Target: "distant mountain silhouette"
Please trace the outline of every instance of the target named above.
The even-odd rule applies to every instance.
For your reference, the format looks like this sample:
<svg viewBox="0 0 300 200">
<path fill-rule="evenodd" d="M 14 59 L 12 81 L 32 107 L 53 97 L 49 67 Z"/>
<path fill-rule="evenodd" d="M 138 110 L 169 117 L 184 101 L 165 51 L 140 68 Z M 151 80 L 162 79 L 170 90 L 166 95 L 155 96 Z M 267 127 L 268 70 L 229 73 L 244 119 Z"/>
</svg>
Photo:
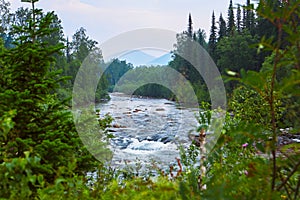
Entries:
<svg viewBox="0 0 300 200">
<path fill-rule="evenodd" d="M 142 51 L 138 50 L 134 50 L 134 51 L 127 52 L 127 53 L 121 56 L 119 56 L 119 60 L 126 60 L 127 63 L 130 63 L 134 65 L 134 66 L 138 66 L 163 65 L 167 65 L 168 63 L 172 58 L 171 59 L 172 54 L 171 53 L 167 53 L 159 57 L 156 57 L 148 54 Z"/>
<path fill-rule="evenodd" d="M 165 54 L 157 58 L 156 58 L 153 60 L 147 63 L 149 65 L 167 65 L 172 58 L 172 54 L 170 53 L 166 53 L 168 54 Z"/>
<path fill-rule="evenodd" d="M 127 63 L 130 63 L 134 65 L 135 66 L 145 65 L 155 59 L 155 57 L 144 52 L 139 50 L 136 50 L 129 52 L 119 57 L 119 60 L 126 60 Z"/>
</svg>

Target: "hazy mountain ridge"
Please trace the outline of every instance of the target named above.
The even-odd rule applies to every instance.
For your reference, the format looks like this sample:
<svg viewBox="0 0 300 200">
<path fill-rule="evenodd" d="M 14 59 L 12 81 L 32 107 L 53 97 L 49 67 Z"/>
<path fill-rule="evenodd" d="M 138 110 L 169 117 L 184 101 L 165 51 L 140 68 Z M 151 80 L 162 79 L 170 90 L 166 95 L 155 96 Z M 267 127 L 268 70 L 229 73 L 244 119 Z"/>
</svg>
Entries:
<svg viewBox="0 0 300 200">
<path fill-rule="evenodd" d="M 119 59 L 122 60 L 126 60 L 127 63 L 130 63 L 134 65 L 134 66 L 138 66 L 147 65 L 145 66 L 154 65 L 167 65 L 168 63 L 171 59 L 171 53 L 167 53 L 161 56 L 157 57 L 151 55 L 139 50 L 135 50 L 130 52 L 129 52 L 120 56 Z"/>
</svg>

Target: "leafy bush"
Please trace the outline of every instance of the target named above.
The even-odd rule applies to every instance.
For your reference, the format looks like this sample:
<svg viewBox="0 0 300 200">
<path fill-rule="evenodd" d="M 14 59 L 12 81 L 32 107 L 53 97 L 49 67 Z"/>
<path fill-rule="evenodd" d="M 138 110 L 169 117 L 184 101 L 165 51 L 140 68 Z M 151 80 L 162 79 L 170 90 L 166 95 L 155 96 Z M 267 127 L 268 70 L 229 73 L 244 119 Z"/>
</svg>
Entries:
<svg viewBox="0 0 300 200">
<path fill-rule="evenodd" d="M 229 104 L 229 108 L 237 118 L 254 123 L 260 124 L 266 127 L 270 128 L 271 121 L 271 117 L 270 110 L 268 102 L 265 98 L 265 94 L 260 94 L 254 90 L 248 87 L 244 86 L 240 86 L 234 90 L 232 97 Z M 276 120 L 281 119 L 283 114 L 282 102 L 279 97 L 276 97 L 276 101 L 275 105 L 276 109 Z"/>
</svg>

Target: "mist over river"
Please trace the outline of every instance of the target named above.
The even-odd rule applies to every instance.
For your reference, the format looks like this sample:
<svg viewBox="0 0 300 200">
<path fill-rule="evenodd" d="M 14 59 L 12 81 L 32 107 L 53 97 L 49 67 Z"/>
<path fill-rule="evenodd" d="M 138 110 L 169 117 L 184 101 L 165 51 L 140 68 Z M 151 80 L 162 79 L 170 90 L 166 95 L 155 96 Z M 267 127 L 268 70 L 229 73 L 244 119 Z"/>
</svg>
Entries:
<svg viewBox="0 0 300 200">
<path fill-rule="evenodd" d="M 110 147 L 114 154 L 111 165 L 115 167 L 123 167 L 125 163 L 131 165 L 135 165 L 137 162 L 145 166 L 154 161 L 161 166 L 167 166 L 172 163 L 176 162 L 176 158 L 179 158 L 179 146 L 182 145 L 186 147 L 192 143 L 187 134 L 197 134 L 196 130 L 198 123 L 195 116 L 199 112 L 197 108 L 185 108 L 174 102 L 165 99 L 141 98 L 134 96 L 130 96 L 120 93 L 110 93 L 111 100 L 105 103 L 98 104 L 96 107 L 100 109 L 100 117 L 108 113 L 114 118 L 111 129 L 109 127 L 109 132 L 115 136 L 110 142 Z"/>
</svg>

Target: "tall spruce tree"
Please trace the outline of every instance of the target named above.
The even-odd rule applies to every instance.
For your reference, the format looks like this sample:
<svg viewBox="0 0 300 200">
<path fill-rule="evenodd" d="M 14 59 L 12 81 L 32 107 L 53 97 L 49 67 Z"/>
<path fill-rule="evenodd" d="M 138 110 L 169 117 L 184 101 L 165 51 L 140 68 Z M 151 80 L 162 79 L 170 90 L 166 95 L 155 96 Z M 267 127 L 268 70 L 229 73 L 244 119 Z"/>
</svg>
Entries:
<svg viewBox="0 0 300 200">
<path fill-rule="evenodd" d="M 247 0 L 246 7 L 246 21 L 245 19 L 246 27 L 249 31 L 250 30 L 251 18 L 250 20 L 251 13 L 250 15 L 251 12 L 249 8 L 250 8 L 250 0 Z"/>
<path fill-rule="evenodd" d="M 254 36 L 255 35 L 256 23 L 255 13 L 251 10 L 249 18 L 250 20 L 250 25 L 249 29 L 252 36 Z"/>
<path fill-rule="evenodd" d="M 0 93 L 0 113 L 14 113 L 11 119 L 13 126 L 3 135 L 1 134 L 0 141 L 1 145 L 0 152 L 0 163 L 10 163 L 19 158 L 35 159 L 39 164 L 30 163 L 26 168 L 26 172 L 15 166 L 15 179 L 8 180 L 17 188 L 14 191 L 28 187 L 34 190 L 40 186 L 36 179 L 26 183 L 22 178 L 29 173 L 36 175 L 42 176 L 46 184 L 54 182 L 59 170 L 67 166 L 74 164 L 77 159 L 77 163 L 72 172 L 65 171 L 61 176 L 70 176 L 74 173 L 85 173 L 92 170 L 96 163 L 95 161 L 83 146 L 75 129 L 71 113 L 65 110 L 64 102 L 58 100 L 55 93 L 62 78 L 59 76 L 59 72 L 50 70 L 51 66 L 55 63 L 54 55 L 61 52 L 64 46 L 61 42 L 55 45 L 44 42 L 43 38 L 56 31 L 51 27 L 51 23 L 55 20 L 55 16 L 52 11 L 43 16 L 41 10 L 32 8 L 32 17 L 30 17 L 26 26 L 15 27 L 14 31 L 18 37 L 13 48 L 1 51 L 0 55 L 0 59 L 2 71 Z M 6 188 L 5 183 L 10 176 L 1 176 L 0 188 Z M 9 190 L 0 192 L 0 197 L 9 197 L 12 191 Z M 1 173 L 10 173 L 9 169 L 1 168 Z M 43 17 L 37 20 L 34 17 L 38 15 Z M 35 0 L 31 1 L 34 5 Z"/>
<path fill-rule="evenodd" d="M 219 23 L 218 39 L 219 42 L 225 35 L 226 37 L 226 23 L 222 16 L 222 14 L 220 14 L 219 20 L 218 24 Z"/>
<path fill-rule="evenodd" d="M 228 16 L 227 31 L 227 35 L 230 36 L 234 34 L 235 29 L 235 25 L 234 12 L 233 7 L 232 0 L 230 0 L 230 2 L 228 10 Z"/>
<path fill-rule="evenodd" d="M 206 35 L 205 30 L 201 29 L 200 28 L 197 32 L 197 40 L 200 45 L 206 49 L 207 48 L 207 44 L 205 40 L 206 39 Z"/>
<path fill-rule="evenodd" d="M 87 30 L 82 27 L 80 29 L 76 31 L 76 33 L 72 36 L 73 38 L 71 45 L 73 51 L 72 54 L 73 58 L 77 59 L 81 62 L 86 58 L 91 51 L 93 51 L 96 46 L 98 42 L 91 39 L 87 36 L 86 31 Z"/>
<path fill-rule="evenodd" d="M 243 5 L 243 15 L 242 24 L 242 28 L 244 31 L 247 27 L 247 19 L 246 15 L 247 17 L 247 12 L 245 7 Z"/>
<path fill-rule="evenodd" d="M 66 40 L 66 45 L 65 54 L 67 61 L 67 63 L 70 63 L 71 59 L 71 49 L 70 44 L 68 36 Z"/>
<path fill-rule="evenodd" d="M 210 31 L 210 35 L 208 45 L 208 51 L 213 59 L 216 61 L 216 54 L 215 50 L 216 52 L 217 40 L 217 32 L 216 34 L 217 29 L 215 21 L 215 15 L 213 10 L 212 17 L 212 23 Z"/>
<path fill-rule="evenodd" d="M 268 38 L 277 37 L 278 32 L 275 27 L 270 20 L 267 19 L 262 16 L 258 15 L 257 20 L 256 18 L 257 24 L 255 28 L 255 34 L 260 38 L 264 37 Z M 277 0 L 275 1 L 270 1 L 266 2 L 263 4 L 259 4 L 259 9 L 263 10 L 267 9 L 264 7 L 267 7 L 273 11 L 274 13 L 279 8 L 280 8 L 281 3 Z M 271 51 L 263 51 L 258 54 L 258 62 L 261 67 L 264 62 L 266 57 L 271 55 Z"/>
<path fill-rule="evenodd" d="M 197 35 L 195 31 L 193 34 L 193 40 L 196 41 L 197 41 Z"/>
<path fill-rule="evenodd" d="M 240 5 L 238 5 L 237 10 L 237 18 L 236 25 L 238 34 L 239 32 L 240 34 L 242 29 L 242 25 L 241 10 Z"/>
<path fill-rule="evenodd" d="M 253 11 L 253 6 L 250 1 L 251 0 L 247 0 L 246 9 L 246 17 L 245 21 L 246 27 L 250 32 L 252 36 L 253 35 L 255 34 L 255 15 Z"/>
<path fill-rule="evenodd" d="M 189 13 L 188 24 L 187 34 L 191 39 L 193 36 L 193 24 L 192 20 L 191 13 Z"/>
<path fill-rule="evenodd" d="M 10 3 L 6 0 L 0 0 L 0 34 L 6 33 L 7 30 L 8 32 L 9 24 L 11 23 L 9 23 L 11 19 L 9 18 L 11 18 L 10 13 Z"/>
</svg>

